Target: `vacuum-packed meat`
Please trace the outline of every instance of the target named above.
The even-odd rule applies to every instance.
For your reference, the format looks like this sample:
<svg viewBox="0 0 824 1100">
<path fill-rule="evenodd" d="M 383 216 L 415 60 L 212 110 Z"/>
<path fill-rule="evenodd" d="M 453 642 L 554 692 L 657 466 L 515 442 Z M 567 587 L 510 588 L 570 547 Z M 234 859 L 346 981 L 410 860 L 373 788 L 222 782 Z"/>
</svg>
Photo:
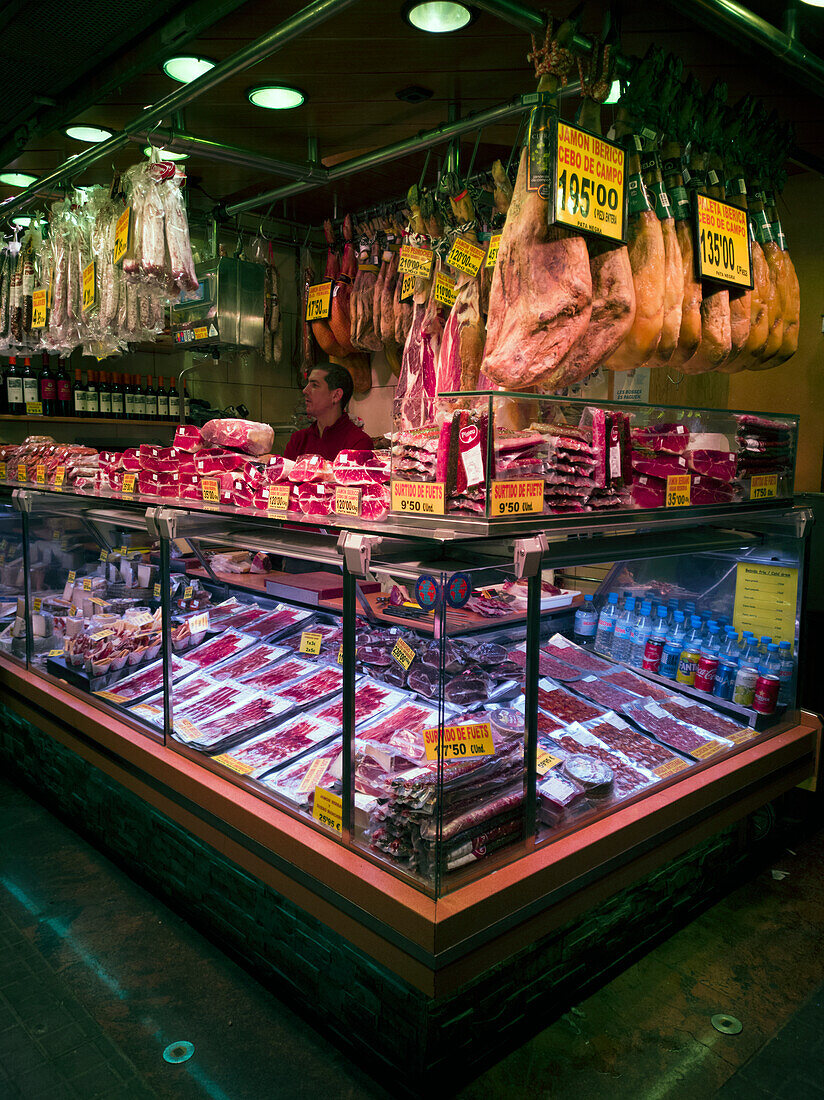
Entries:
<svg viewBox="0 0 824 1100">
<path fill-rule="evenodd" d="M 241 633 L 233 628 L 229 628 L 220 635 L 188 652 L 187 659 L 194 663 L 198 668 L 205 668 L 227 659 L 253 644 L 253 639 L 249 636 Z"/>
<path fill-rule="evenodd" d="M 261 670 L 266 666 L 275 662 L 285 655 L 287 651 L 282 648 L 271 646 L 262 643 L 251 647 L 240 653 L 238 657 L 216 668 L 213 674 L 215 680 L 238 680 L 245 676 Z"/>
</svg>

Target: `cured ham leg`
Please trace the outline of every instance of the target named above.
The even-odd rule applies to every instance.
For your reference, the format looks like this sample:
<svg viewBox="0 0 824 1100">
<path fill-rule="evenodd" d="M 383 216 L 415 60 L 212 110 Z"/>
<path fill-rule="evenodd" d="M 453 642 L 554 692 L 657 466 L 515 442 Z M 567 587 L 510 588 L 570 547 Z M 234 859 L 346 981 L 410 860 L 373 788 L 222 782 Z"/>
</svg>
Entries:
<svg viewBox="0 0 824 1100">
<path fill-rule="evenodd" d="M 340 344 L 333 333 L 328 320 L 318 320 L 312 322 L 312 332 L 318 344 L 327 356 L 342 356 L 347 354 L 348 349 Z M 331 223 L 328 219 L 324 224 L 324 229 L 328 245 L 325 278 L 334 282 L 340 271 L 337 253 L 334 249 L 335 241 Z"/>
<path fill-rule="evenodd" d="M 696 279 L 690 206 L 684 184 L 681 166 L 681 145 L 671 140 L 665 144 L 663 150 L 663 164 L 665 183 L 674 212 L 676 236 L 680 250 L 683 281 L 683 293 L 680 325 L 677 344 L 668 364 L 673 368 L 679 369 L 694 356 L 700 344 L 701 334 L 701 309 L 702 291 L 700 281 Z"/>
<path fill-rule="evenodd" d="M 352 238 L 352 229 L 351 216 L 347 214 L 343 223 L 344 249 L 340 273 L 334 284 L 329 319 L 329 326 L 333 336 L 345 355 L 352 355 L 355 350 L 350 341 L 350 309 L 352 284 L 357 273 L 357 266 Z"/>
<path fill-rule="evenodd" d="M 668 195 L 664 188 L 660 160 L 657 153 L 646 153 L 641 161 L 645 168 L 644 181 L 647 186 L 660 222 L 664 247 L 664 264 L 665 280 L 663 320 L 660 339 L 655 350 L 647 361 L 648 367 L 659 367 L 667 365 L 672 358 L 679 344 L 684 295 L 684 276 L 683 263 L 676 225 Z"/>
<path fill-rule="evenodd" d="M 782 335 L 780 344 L 774 353 L 770 355 L 775 339 L 772 331 L 766 342 L 760 361 L 751 363 L 747 369 L 754 370 L 770 369 L 789 359 L 797 351 L 798 342 L 800 311 L 800 285 L 786 245 L 784 235 L 775 208 L 774 197 L 765 195 L 766 202 L 765 211 L 775 247 L 774 255 L 776 269 L 780 266 L 779 275 L 774 284 L 771 278 L 771 286 L 775 285 L 782 319 Z"/>
<path fill-rule="evenodd" d="M 766 342 L 768 330 L 767 300 L 769 292 L 769 274 L 761 246 L 755 241 L 751 241 L 753 287 L 752 291 L 730 292 L 732 352 L 728 360 L 717 369 L 722 373 L 731 374 L 745 370 L 754 357 L 759 357 Z M 727 201 L 740 209 L 747 210 L 746 184 L 739 167 L 735 168 L 727 187 Z"/>
</svg>

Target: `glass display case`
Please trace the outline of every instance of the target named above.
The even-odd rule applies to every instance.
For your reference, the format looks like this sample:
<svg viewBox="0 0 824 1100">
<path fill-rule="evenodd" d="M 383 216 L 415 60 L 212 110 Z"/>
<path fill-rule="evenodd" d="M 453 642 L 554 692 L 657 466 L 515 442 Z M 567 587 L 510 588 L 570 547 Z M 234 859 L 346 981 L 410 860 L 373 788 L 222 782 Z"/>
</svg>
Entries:
<svg viewBox="0 0 824 1100">
<path fill-rule="evenodd" d="M 3 538 L 30 567 L 7 578 L 26 590 L 9 592 L 9 615 L 24 620 L 17 658 L 160 743 L 330 836 L 436 898 L 562 837 L 583 824 L 684 779 L 797 722 L 796 677 L 808 512 L 787 502 L 741 514 L 732 507 L 702 522 L 679 510 L 576 522 L 524 535 L 506 528 L 467 538 L 440 520 L 379 534 L 311 527 L 209 509 L 107 502 L 63 492 L 19 490 L 3 500 Z"/>
</svg>

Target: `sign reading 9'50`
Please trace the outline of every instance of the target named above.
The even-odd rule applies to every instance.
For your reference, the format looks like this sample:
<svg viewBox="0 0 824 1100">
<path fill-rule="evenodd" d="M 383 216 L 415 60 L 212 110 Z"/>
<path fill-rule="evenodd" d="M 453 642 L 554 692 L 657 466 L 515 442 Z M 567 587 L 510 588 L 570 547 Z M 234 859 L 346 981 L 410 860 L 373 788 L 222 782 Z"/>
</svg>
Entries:
<svg viewBox="0 0 824 1100">
<path fill-rule="evenodd" d="M 626 241 L 626 153 L 621 147 L 599 136 L 558 120 L 556 128 L 555 153 L 555 186 L 554 209 L 550 206 L 550 222 L 616 241 Z"/>
</svg>

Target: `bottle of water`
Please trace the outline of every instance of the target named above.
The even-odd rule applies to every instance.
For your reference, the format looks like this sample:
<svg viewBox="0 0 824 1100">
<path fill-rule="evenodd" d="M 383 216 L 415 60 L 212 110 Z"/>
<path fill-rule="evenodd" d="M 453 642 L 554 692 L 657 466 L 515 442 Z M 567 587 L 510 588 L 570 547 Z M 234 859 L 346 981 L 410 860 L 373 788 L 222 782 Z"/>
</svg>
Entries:
<svg viewBox="0 0 824 1100">
<path fill-rule="evenodd" d="M 742 657 L 741 664 L 746 664 L 757 669 L 761 661 L 761 656 L 759 642 L 751 632 L 747 639 L 747 643 Z"/>
<path fill-rule="evenodd" d="M 679 610 L 679 602 L 677 598 L 672 598 L 667 602 L 668 612 L 668 621 L 672 623 L 675 612 Z"/>
<path fill-rule="evenodd" d="M 786 641 L 782 641 L 779 646 L 779 666 L 778 670 L 779 682 L 779 688 L 778 705 L 784 707 L 789 706 L 791 702 L 791 691 L 795 670 L 795 663 L 791 644 Z"/>
<path fill-rule="evenodd" d="M 734 628 L 730 626 L 725 626 L 725 638 L 722 647 L 722 655 L 728 658 L 737 666 L 740 655 L 740 651 L 738 635 Z"/>
<path fill-rule="evenodd" d="M 641 611 L 632 627 L 630 645 L 629 663 L 632 668 L 643 669 L 644 653 L 647 641 L 652 631 L 651 603 L 644 601 L 641 606 Z"/>
<path fill-rule="evenodd" d="M 718 631 L 719 625 L 716 619 L 708 619 L 704 625 L 703 629 L 702 636 L 705 641 L 708 639 L 713 628 L 717 629 Z"/>
<path fill-rule="evenodd" d="M 689 621 L 689 628 L 686 635 L 685 644 L 690 644 L 700 649 L 704 638 L 704 631 L 701 619 L 699 615 L 691 615 Z"/>
<path fill-rule="evenodd" d="M 613 642 L 615 623 L 619 597 L 616 592 L 610 592 L 607 601 L 603 606 L 598 619 L 595 641 L 595 648 L 599 653 L 610 654 Z"/>
<path fill-rule="evenodd" d="M 768 674 L 779 675 L 781 660 L 779 656 L 779 648 L 778 644 L 770 642 L 767 646 L 765 652 L 761 653 L 758 668 L 759 674 Z"/>
<path fill-rule="evenodd" d="M 768 651 L 768 647 L 772 642 L 772 638 L 768 636 L 761 636 L 760 640 L 759 649 L 759 653 L 764 656 Z"/>
<path fill-rule="evenodd" d="M 583 644 L 592 642 L 597 630 L 598 614 L 592 600 L 592 596 L 586 595 L 584 604 L 576 610 L 574 625 L 574 637 L 576 641 Z"/>
<path fill-rule="evenodd" d="M 696 613 L 696 605 L 694 601 L 686 601 L 684 605 L 684 609 L 685 613 L 691 616 Z"/>
<path fill-rule="evenodd" d="M 627 662 L 630 652 L 632 628 L 636 618 L 635 607 L 635 598 L 630 595 L 626 595 L 624 603 L 624 608 L 619 612 L 615 622 L 612 650 L 613 659 L 620 662 Z"/>
<path fill-rule="evenodd" d="M 673 642 L 679 642 L 683 645 L 687 635 L 687 627 L 685 621 L 685 615 L 683 611 L 675 610 L 673 614 L 673 625 L 670 633 L 670 637 Z"/>
</svg>

